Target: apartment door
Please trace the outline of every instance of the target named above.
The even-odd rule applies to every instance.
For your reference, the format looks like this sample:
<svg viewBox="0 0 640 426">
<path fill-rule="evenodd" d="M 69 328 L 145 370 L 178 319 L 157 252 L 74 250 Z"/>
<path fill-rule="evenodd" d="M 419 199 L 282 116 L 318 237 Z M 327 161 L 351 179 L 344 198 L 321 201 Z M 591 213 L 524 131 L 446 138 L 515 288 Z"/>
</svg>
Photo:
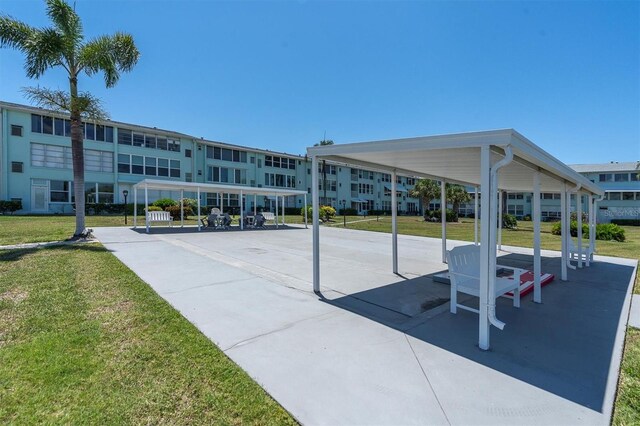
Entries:
<svg viewBox="0 0 640 426">
<path fill-rule="evenodd" d="M 36 212 L 48 212 L 49 208 L 49 188 L 46 181 L 42 182 L 37 182 L 33 181 L 31 189 L 31 211 Z"/>
</svg>

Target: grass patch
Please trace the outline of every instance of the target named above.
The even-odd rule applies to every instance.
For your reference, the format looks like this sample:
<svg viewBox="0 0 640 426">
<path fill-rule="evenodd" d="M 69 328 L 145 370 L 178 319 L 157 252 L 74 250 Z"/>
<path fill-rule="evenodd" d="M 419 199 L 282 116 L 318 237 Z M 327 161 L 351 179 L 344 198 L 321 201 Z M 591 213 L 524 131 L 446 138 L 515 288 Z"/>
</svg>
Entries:
<svg viewBox="0 0 640 426">
<path fill-rule="evenodd" d="M 204 423 L 227 424 L 257 423 L 262 424 L 295 424 L 290 416 L 221 351 L 131 271 L 99 244 L 32 250 L 9 250 L 0 252 L 0 402 L 0 423 L 116 424 L 120 423 L 153 424 L 159 423 L 180 424 Z"/>
</svg>

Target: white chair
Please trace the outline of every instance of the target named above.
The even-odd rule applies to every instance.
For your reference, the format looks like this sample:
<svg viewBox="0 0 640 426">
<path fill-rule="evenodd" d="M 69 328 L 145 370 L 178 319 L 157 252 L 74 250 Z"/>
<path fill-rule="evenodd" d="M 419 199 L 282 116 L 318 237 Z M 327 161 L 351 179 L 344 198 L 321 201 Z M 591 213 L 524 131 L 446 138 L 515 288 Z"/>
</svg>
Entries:
<svg viewBox="0 0 640 426">
<path fill-rule="evenodd" d="M 569 238 L 569 247 L 570 259 L 577 261 L 581 258 L 583 262 L 593 262 L 593 253 L 590 248 L 590 245 L 588 241 L 587 242 L 583 241 L 581 252 L 573 241 L 573 238 Z"/>
<path fill-rule="evenodd" d="M 451 287 L 451 300 L 450 309 L 451 313 L 457 313 L 457 308 L 468 310 L 472 312 L 479 313 L 479 310 L 457 303 L 457 291 L 474 296 L 479 297 L 480 277 L 480 246 L 472 245 L 467 245 L 454 248 L 447 252 L 447 257 Z M 524 270 L 500 265 L 500 268 L 512 270 L 513 274 L 510 278 L 498 277 L 496 279 L 493 298 L 497 298 L 509 292 L 513 292 L 513 307 L 520 307 L 520 277 Z"/>
<path fill-rule="evenodd" d="M 269 221 L 273 222 L 274 226 L 276 224 L 275 219 L 275 214 L 272 212 L 262 212 L 262 214 L 265 220 L 265 222 Z"/>
</svg>

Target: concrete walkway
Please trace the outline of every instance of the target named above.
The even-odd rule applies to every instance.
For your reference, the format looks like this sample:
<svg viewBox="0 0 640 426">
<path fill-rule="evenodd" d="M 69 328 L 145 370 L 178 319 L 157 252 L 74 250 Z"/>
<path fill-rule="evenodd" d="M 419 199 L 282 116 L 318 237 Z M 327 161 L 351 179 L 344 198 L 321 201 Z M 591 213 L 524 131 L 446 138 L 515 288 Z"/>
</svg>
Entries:
<svg viewBox="0 0 640 426">
<path fill-rule="evenodd" d="M 636 261 L 601 257 L 591 268 L 569 272 L 569 282 L 556 281 L 543 289 L 543 304 L 534 304 L 527 295 L 518 311 L 506 300 L 499 300 L 498 316 L 508 324 L 504 331 L 492 330 L 492 351 L 477 350 L 477 316 L 469 312 L 448 314 L 448 287 L 429 280 L 428 275 L 443 270 L 438 239 L 399 236 L 401 278 L 391 273 L 390 236 L 386 234 L 326 228 L 321 229 L 322 275 L 322 298 L 311 292 L 311 231 L 292 227 L 275 231 L 197 232 L 191 229 L 153 230 L 151 235 L 124 228 L 98 228 L 93 232 L 101 242 L 223 350 L 301 422 L 308 425 L 367 424 L 608 424 L 611 415 Z M 526 267 L 532 261 L 526 249 L 513 250 L 500 261 Z M 558 253 L 543 252 L 543 271 L 559 274 Z"/>
</svg>

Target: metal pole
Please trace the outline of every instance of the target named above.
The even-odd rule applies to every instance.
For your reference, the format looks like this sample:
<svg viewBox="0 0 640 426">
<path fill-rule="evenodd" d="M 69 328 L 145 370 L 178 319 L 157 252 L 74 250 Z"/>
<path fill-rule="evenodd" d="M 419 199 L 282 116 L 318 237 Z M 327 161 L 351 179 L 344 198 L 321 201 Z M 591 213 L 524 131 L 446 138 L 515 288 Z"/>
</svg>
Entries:
<svg viewBox="0 0 640 426">
<path fill-rule="evenodd" d="M 576 194 L 576 200 L 577 222 L 577 238 L 578 260 L 578 268 L 582 268 L 583 264 L 582 257 L 582 239 L 583 235 L 582 230 L 582 194 L 579 190 Z"/>
<path fill-rule="evenodd" d="M 282 199 L 282 225 L 285 226 L 285 197 L 283 194 Z"/>
<path fill-rule="evenodd" d="M 150 233 L 150 227 L 148 217 L 149 217 L 148 206 L 148 186 L 145 182 L 145 217 L 146 233 Z"/>
<path fill-rule="evenodd" d="M 314 292 L 320 292 L 320 258 L 319 235 L 319 200 L 318 177 L 318 160 L 316 156 L 312 156 L 312 205 L 313 241 L 313 288 Z"/>
<path fill-rule="evenodd" d="M 307 195 L 305 192 L 304 199 L 304 215 L 305 229 L 308 229 L 308 216 L 307 199 Z"/>
<path fill-rule="evenodd" d="M 442 179 L 441 184 L 441 195 L 440 199 L 441 203 L 441 229 L 442 251 L 442 263 L 446 263 L 446 253 L 447 249 L 446 242 L 446 213 L 447 207 L 446 209 L 447 204 L 446 197 L 446 183 L 444 179 Z"/>
<path fill-rule="evenodd" d="M 134 229 L 138 228 L 137 227 L 137 186 L 134 185 L 133 187 L 134 193 L 134 219 L 133 217 Z"/>
<path fill-rule="evenodd" d="M 183 228 L 184 224 L 184 200 L 183 202 L 184 196 L 184 191 L 182 188 L 180 191 L 180 196 L 181 214 L 181 228 Z"/>
<path fill-rule="evenodd" d="M 397 230 L 397 203 L 396 178 L 396 172 L 395 169 L 392 173 L 391 191 L 392 227 L 392 255 L 393 273 L 396 274 L 398 273 L 398 253 Z"/>
<path fill-rule="evenodd" d="M 502 250 L 502 238 L 503 216 L 503 191 L 499 189 L 498 194 L 498 204 L 499 202 L 498 211 L 498 250 Z"/>
<path fill-rule="evenodd" d="M 567 188 L 566 183 L 562 183 L 561 202 L 561 258 L 562 262 L 561 269 L 561 281 L 567 281 L 567 236 L 570 232 L 566 218 L 567 214 Z"/>
<path fill-rule="evenodd" d="M 479 198 L 478 200 L 479 195 L 478 186 L 474 187 L 474 194 L 475 198 L 474 203 L 474 243 L 477 247 L 478 243 L 478 223 L 479 209 L 478 211 L 479 203 Z"/>
<path fill-rule="evenodd" d="M 481 173 L 481 196 L 483 201 L 480 206 L 481 210 L 480 221 L 480 236 L 481 240 L 480 249 L 479 310 L 479 348 L 483 350 L 488 350 L 490 346 L 490 327 L 488 311 L 488 301 L 489 297 L 488 293 L 489 283 L 490 229 L 491 224 L 495 225 L 494 220 L 495 216 L 490 210 L 490 198 L 493 190 L 490 186 L 490 169 L 491 165 L 490 146 L 483 146 L 480 153 Z"/>
<path fill-rule="evenodd" d="M 243 193 L 241 190 L 239 195 L 240 201 L 239 199 L 240 207 L 240 229 L 243 230 L 244 228 L 244 215 L 243 211 L 244 207 L 243 198 Z"/>
<path fill-rule="evenodd" d="M 275 207 L 275 224 L 277 230 L 278 228 L 278 198 L 277 194 L 274 194 L 275 202 L 274 201 Z"/>
<path fill-rule="evenodd" d="M 534 294 L 533 298 L 535 303 L 541 303 L 541 282 L 540 278 L 541 272 L 541 230 L 540 185 L 540 173 L 536 170 L 533 177 L 533 213 L 534 239 L 533 243 L 534 247 L 534 261 L 533 265 L 534 281 Z"/>
<path fill-rule="evenodd" d="M 197 221 L 198 231 L 201 231 L 201 225 L 200 214 L 201 210 L 200 205 L 200 189 L 201 188 L 197 187 Z"/>
<path fill-rule="evenodd" d="M 257 212 L 257 194 L 254 194 L 254 203 L 253 209 L 254 217 L 256 216 Z"/>
</svg>

